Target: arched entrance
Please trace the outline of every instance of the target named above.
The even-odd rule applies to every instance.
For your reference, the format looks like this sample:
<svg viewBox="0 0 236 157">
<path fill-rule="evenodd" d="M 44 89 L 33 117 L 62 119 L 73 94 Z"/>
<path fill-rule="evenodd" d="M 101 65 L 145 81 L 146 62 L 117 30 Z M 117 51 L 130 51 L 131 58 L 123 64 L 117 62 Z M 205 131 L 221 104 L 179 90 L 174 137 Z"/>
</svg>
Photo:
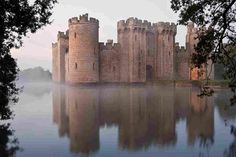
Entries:
<svg viewBox="0 0 236 157">
<path fill-rule="evenodd" d="M 146 65 L 146 80 L 149 81 L 153 80 L 153 69 L 151 65 Z"/>
</svg>

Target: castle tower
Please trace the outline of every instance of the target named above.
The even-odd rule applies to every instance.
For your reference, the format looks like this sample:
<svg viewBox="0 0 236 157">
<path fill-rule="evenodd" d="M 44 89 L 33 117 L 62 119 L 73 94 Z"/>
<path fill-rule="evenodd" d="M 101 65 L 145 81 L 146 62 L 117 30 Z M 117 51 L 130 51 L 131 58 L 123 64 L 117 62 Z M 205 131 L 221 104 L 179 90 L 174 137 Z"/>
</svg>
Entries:
<svg viewBox="0 0 236 157">
<path fill-rule="evenodd" d="M 175 24 L 173 23 L 169 24 L 171 23 L 158 22 L 160 23 L 154 24 L 154 27 L 156 35 L 156 68 L 155 66 L 156 72 L 155 71 L 157 80 L 158 79 L 165 80 L 170 80 L 174 79 L 175 73 L 174 67 L 175 63 L 175 37 L 177 30 L 177 28 Z"/>
<path fill-rule="evenodd" d="M 186 49 L 187 53 L 191 54 L 196 53 L 195 48 L 196 45 L 197 47 L 198 40 L 198 38 L 197 40 L 199 30 L 195 27 L 193 22 L 189 22 L 187 26 L 186 44 Z M 192 68 L 190 74 L 190 78 L 191 80 L 195 80 L 206 79 L 209 75 L 210 79 L 214 79 L 214 66 L 212 66 L 212 62 L 210 59 L 201 69 L 197 68 Z M 204 31 L 206 30 L 204 27 L 202 31 Z"/>
<path fill-rule="evenodd" d="M 66 78 L 68 79 L 67 82 L 72 84 L 75 83 L 94 83 L 99 81 L 99 76 L 98 55 L 99 51 L 98 38 L 99 21 L 96 19 L 92 18 L 88 19 L 88 14 L 86 14 L 81 16 L 80 15 L 79 19 L 76 17 L 69 19 L 69 53 L 67 59 L 67 69 L 68 73 Z"/>
<path fill-rule="evenodd" d="M 52 57 L 53 61 L 52 74 L 53 81 L 61 83 L 65 82 L 65 56 L 68 50 L 68 34 L 66 34 L 63 32 L 58 32 L 57 39 L 57 43 L 53 44 L 52 45 Z"/>
<path fill-rule="evenodd" d="M 187 26 L 187 30 L 186 41 L 186 48 L 187 52 L 191 54 L 195 52 L 194 47 L 195 44 L 197 44 L 197 40 L 195 39 L 197 36 L 197 30 L 198 29 L 194 28 L 194 24 L 193 22 L 189 22 Z"/>
<path fill-rule="evenodd" d="M 194 52 L 195 54 L 195 50 L 194 48 L 196 45 L 198 41 L 196 40 L 197 34 L 197 30 L 194 26 L 194 23 L 193 22 L 189 22 L 187 26 L 186 44 L 186 52 L 189 53 L 190 57 Z M 190 79 L 193 80 L 199 80 L 199 75 L 200 69 L 196 68 L 192 68 L 190 71 Z"/>
<path fill-rule="evenodd" d="M 52 46 L 52 79 L 54 82 L 58 82 L 58 48 L 57 43 L 53 43 Z"/>
<path fill-rule="evenodd" d="M 122 20 L 118 22 L 118 42 L 121 46 L 121 65 L 120 70 L 121 82 L 145 82 L 146 80 L 146 56 L 147 48 L 146 33 L 148 29 L 148 27 L 152 25 L 146 21 L 143 24 L 142 20 L 141 20 L 134 18 L 129 18 L 126 22 Z"/>
<path fill-rule="evenodd" d="M 129 33 L 130 29 L 128 28 L 126 28 L 126 22 L 124 20 L 117 22 L 117 31 L 118 35 L 117 40 L 118 38 L 118 43 L 121 45 L 120 50 L 121 50 L 120 61 L 120 82 L 129 82 L 129 53 L 130 45 L 127 43 L 125 42 L 129 42 Z"/>
</svg>

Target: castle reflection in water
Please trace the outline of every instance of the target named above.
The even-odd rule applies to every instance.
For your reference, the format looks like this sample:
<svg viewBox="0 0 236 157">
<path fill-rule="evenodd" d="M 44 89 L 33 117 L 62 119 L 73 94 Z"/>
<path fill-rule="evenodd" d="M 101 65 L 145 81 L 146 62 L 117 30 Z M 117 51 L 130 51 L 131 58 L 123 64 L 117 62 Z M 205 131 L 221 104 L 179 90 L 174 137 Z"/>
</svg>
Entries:
<svg viewBox="0 0 236 157">
<path fill-rule="evenodd" d="M 198 96 L 198 89 L 190 88 L 181 88 L 154 86 L 121 86 L 111 87 L 105 86 L 97 88 L 95 87 L 71 87 L 53 86 L 53 121 L 58 125 L 60 137 L 67 136 L 70 140 L 70 151 L 76 153 L 89 154 L 98 151 L 100 147 L 99 136 L 99 128 L 106 126 L 118 126 L 118 144 L 121 149 L 136 150 L 148 147 L 152 145 L 159 147 L 165 147 L 175 145 L 177 141 L 176 128 L 176 123 L 182 119 L 186 119 L 187 143 L 192 146 L 198 140 L 203 143 L 213 143 L 214 131 L 214 116 L 213 97 L 208 97 L 201 99 Z"/>
</svg>

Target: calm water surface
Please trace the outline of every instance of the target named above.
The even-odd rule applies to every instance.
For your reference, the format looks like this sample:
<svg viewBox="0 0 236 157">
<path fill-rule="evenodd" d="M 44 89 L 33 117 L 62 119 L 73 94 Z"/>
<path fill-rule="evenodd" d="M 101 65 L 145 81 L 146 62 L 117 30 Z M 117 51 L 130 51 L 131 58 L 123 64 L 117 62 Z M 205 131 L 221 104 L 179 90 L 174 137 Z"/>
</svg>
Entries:
<svg viewBox="0 0 236 157">
<path fill-rule="evenodd" d="M 190 87 L 139 86 L 126 86 L 66 87 L 49 84 L 32 84 L 25 86 L 24 92 L 20 95 L 20 99 L 18 104 L 14 106 L 15 118 L 12 123 L 12 127 L 23 151 L 17 152 L 16 157 L 59 157 L 82 156 L 95 156 L 99 157 L 110 156 L 125 156 L 150 157 L 154 156 L 169 157 L 173 156 L 178 157 L 205 157 L 209 156 L 213 157 L 235 155 L 236 150 L 235 146 L 236 144 L 234 136 L 230 132 L 230 125 L 235 124 L 236 116 L 236 107 L 225 110 L 224 106 L 228 103 L 228 99 L 230 92 L 226 90 L 218 90 L 213 97 L 200 99 L 197 95 L 199 89 Z"/>
</svg>

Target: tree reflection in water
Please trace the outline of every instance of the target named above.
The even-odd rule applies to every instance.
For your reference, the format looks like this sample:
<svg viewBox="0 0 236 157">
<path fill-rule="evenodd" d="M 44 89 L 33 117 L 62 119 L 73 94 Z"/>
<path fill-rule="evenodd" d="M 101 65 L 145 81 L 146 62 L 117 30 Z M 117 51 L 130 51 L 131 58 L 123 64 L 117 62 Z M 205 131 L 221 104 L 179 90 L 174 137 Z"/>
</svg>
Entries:
<svg viewBox="0 0 236 157">
<path fill-rule="evenodd" d="M 0 98 L 0 138 L 0 157 L 11 157 L 15 155 L 17 151 L 18 151 L 22 150 L 19 145 L 19 142 L 17 138 L 14 134 L 15 131 L 11 128 L 11 124 L 9 121 L 9 119 L 13 119 L 14 117 L 13 112 L 11 108 L 11 104 L 13 104 L 17 102 L 17 99 L 11 99 L 11 101 L 10 103 L 8 98 L 1 95 Z"/>
<path fill-rule="evenodd" d="M 19 142 L 17 138 L 14 135 L 14 130 L 11 129 L 11 127 L 10 123 L 6 123 L 8 124 L 4 124 L 0 125 L 0 156 L 3 157 L 10 157 L 15 155 L 17 151 L 21 150 L 19 146 Z"/>
<path fill-rule="evenodd" d="M 229 146 L 224 152 L 224 156 L 227 157 L 236 157 L 236 130 L 235 126 L 231 126 L 231 133 L 233 136 L 233 140 Z"/>
</svg>

